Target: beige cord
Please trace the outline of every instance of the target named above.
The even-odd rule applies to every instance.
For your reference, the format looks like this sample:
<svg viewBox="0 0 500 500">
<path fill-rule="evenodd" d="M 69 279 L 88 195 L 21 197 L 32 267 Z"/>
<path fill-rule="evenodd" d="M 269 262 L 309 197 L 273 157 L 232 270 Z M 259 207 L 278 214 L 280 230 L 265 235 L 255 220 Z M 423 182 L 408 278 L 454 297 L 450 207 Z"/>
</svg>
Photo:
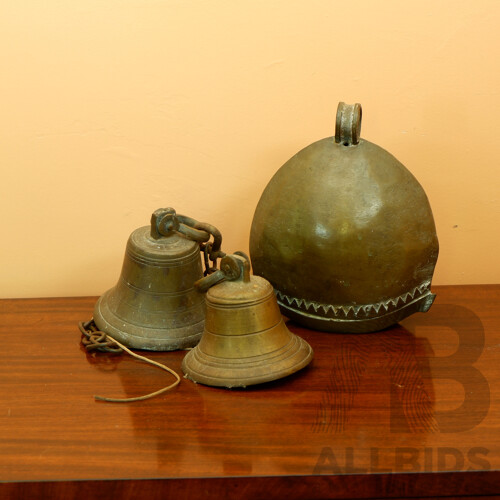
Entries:
<svg viewBox="0 0 500 500">
<path fill-rule="evenodd" d="M 121 348 L 126 352 L 135 358 L 156 366 L 172 374 L 176 379 L 176 381 L 168 386 L 147 395 L 129 398 L 111 398 L 94 395 L 95 400 L 110 402 L 127 402 L 140 401 L 148 399 L 168 391 L 176 387 L 180 382 L 180 377 L 174 370 L 162 364 L 135 353 L 130 350 L 108 334 L 107 336 Z"/>
<path fill-rule="evenodd" d="M 168 386 L 147 395 L 129 398 L 111 398 L 95 395 L 93 396 L 97 400 L 107 402 L 126 402 L 143 401 L 161 394 L 175 388 L 180 382 L 180 376 L 172 369 L 162 364 L 135 353 L 108 334 L 98 331 L 92 320 L 86 323 L 80 322 L 79 327 L 82 334 L 82 342 L 89 351 L 95 348 L 105 350 L 111 352 L 119 352 L 108 340 L 110 340 L 120 348 L 133 357 L 158 367 L 172 374 L 177 380 Z"/>
</svg>

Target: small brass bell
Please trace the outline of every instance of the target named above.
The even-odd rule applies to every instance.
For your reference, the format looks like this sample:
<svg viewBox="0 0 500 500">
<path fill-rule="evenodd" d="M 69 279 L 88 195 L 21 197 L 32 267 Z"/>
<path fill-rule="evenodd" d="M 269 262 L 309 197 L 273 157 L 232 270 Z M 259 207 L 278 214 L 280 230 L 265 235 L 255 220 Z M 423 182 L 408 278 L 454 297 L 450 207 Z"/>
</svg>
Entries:
<svg viewBox="0 0 500 500">
<path fill-rule="evenodd" d="M 94 312 L 94 320 L 98 328 L 129 347 L 159 351 L 182 349 L 196 345 L 203 331 L 204 319 L 204 296 L 194 289 L 194 282 L 203 277 L 200 249 L 200 243 L 210 240 L 209 229 L 214 237 L 212 250 L 216 252 L 220 247 L 221 239 L 220 233 L 212 226 L 200 223 L 188 217 L 176 214 L 173 208 L 155 210 L 151 219 L 151 225 L 139 228 L 131 234 L 128 241 L 121 275 L 116 286 L 102 295 L 96 304 Z"/>
<path fill-rule="evenodd" d="M 313 358 L 313 352 L 308 343 L 288 330 L 280 313 L 273 289 L 269 282 L 258 276 L 250 276 L 250 264 L 248 258 L 240 252 L 224 257 L 221 262 L 221 269 L 199 281 L 196 285 L 200 291 L 206 291 L 206 316 L 204 332 L 199 344 L 186 355 L 181 367 L 189 379 L 206 385 L 226 387 L 243 387 L 279 379 L 304 368 Z"/>
<path fill-rule="evenodd" d="M 257 206 L 251 228 L 250 253 L 255 274 L 266 278 L 274 286 L 282 313 L 309 328 L 335 332 L 369 332 L 383 329 L 418 311 L 425 312 L 430 308 L 435 296 L 429 289 L 438 254 L 438 241 L 432 211 L 424 190 L 412 174 L 392 155 L 377 145 L 360 138 L 361 106 L 340 103 L 338 107 L 335 136 L 320 140 L 301 150 L 279 169 L 266 187 Z"/>
</svg>

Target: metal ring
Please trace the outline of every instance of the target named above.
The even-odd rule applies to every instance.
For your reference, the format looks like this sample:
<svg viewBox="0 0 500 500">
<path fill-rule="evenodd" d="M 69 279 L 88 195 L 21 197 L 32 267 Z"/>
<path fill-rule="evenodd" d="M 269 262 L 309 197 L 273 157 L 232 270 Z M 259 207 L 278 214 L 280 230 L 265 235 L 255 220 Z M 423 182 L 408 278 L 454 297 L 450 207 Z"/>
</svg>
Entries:
<svg viewBox="0 0 500 500">
<path fill-rule="evenodd" d="M 205 231 L 196 229 L 192 227 L 181 222 L 177 231 L 182 234 L 183 234 L 189 239 L 195 241 L 199 243 L 207 242 L 210 238 L 210 234 Z"/>
<path fill-rule="evenodd" d="M 212 235 L 213 239 L 212 247 L 210 252 L 217 252 L 220 250 L 222 242 L 222 235 L 220 231 L 214 226 L 208 223 L 201 222 L 197 222 L 195 226 L 196 229 L 203 230 L 207 232 Z"/>
<path fill-rule="evenodd" d="M 339 102 L 337 110 L 335 134 L 335 142 L 339 144 L 341 143 L 345 146 L 357 145 L 359 143 L 361 126 L 362 110 L 361 105 L 358 103 L 351 105 L 346 104 L 343 102 Z"/>
</svg>

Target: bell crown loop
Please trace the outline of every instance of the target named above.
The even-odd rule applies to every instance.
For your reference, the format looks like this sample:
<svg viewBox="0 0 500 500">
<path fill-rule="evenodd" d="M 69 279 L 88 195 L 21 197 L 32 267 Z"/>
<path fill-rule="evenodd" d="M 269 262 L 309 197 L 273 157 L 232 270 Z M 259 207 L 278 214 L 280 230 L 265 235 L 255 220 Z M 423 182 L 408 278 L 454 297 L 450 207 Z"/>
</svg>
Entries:
<svg viewBox="0 0 500 500">
<path fill-rule="evenodd" d="M 360 138 L 362 111 L 361 105 L 357 103 L 350 105 L 340 101 L 337 109 L 335 135 L 335 142 L 347 146 L 358 145 Z"/>
<path fill-rule="evenodd" d="M 207 242 L 210 238 L 210 233 L 198 227 L 198 221 L 189 217 L 181 215 L 177 215 L 175 209 L 170 207 L 156 210 L 152 215 L 151 220 L 151 236 L 155 239 L 159 239 L 162 237 L 170 237 L 175 231 L 184 235 L 189 239 L 201 243 Z M 216 232 L 220 235 L 220 232 Z"/>
<path fill-rule="evenodd" d="M 152 215 L 151 219 L 150 236 L 154 241 L 171 244 L 175 240 L 174 235 L 182 235 L 187 240 L 198 243 L 200 251 L 204 253 L 205 276 L 213 273 L 216 269 L 216 265 L 217 259 L 225 257 L 225 253 L 221 251 L 222 239 L 222 234 L 216 227 L 211 224 L 198 221 L 190 217 L 176 213 L 175 209 L 169 207 L 157 209 Z M 213 242 L 209 241 L 212 236 Z"/>
<path fill-rule="evenodd" d="M 242 252 L 238 251 L 231 255 L 224 256 L 221 261 L 220 268 L 209 275 L 195 282 L 194 286 L 198 291 L 203 293 L 213 286 L 224 281 L 239 281 L 245 283 L 250 283 L 250 260 L 248 256 Z"/>
</svg>

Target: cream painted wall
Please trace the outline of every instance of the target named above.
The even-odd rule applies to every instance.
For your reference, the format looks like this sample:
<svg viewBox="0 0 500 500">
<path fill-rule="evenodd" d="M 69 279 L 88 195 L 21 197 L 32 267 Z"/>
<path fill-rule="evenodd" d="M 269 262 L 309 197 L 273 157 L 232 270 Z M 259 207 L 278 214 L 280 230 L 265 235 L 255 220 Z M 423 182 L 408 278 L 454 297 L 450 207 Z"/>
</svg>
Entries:
<svg viewBox="0 0 500 500">
<path fill-rule="evenodd" d="M 225 251 L 246 250 L 253 210 L 270 177 L 290 156 L 313 141 L 333 134 L 337 101 L 361 102 L 364 114 L 362 136 L 390 151 L 412 171 L 427 191 L 435 215 L 441 251 L 434 282 L 440 284 L 500 282 L 499 246 L 500 198 L 500 143 L 497 123 L 500 115 L 500 3 L 496 0 L 345 1 L 329 0 L 105 0 L 29 0 L 0 3 L 0 160 L 1 164 L 0 207 L 2 226 L 0 297 L 95 295 L 114 285 L 119 275 L 126 239 L 134 228 L 148 224 L 152 210 L 165 205 L 218 226 L 224 234 Z"/>
</svg>

